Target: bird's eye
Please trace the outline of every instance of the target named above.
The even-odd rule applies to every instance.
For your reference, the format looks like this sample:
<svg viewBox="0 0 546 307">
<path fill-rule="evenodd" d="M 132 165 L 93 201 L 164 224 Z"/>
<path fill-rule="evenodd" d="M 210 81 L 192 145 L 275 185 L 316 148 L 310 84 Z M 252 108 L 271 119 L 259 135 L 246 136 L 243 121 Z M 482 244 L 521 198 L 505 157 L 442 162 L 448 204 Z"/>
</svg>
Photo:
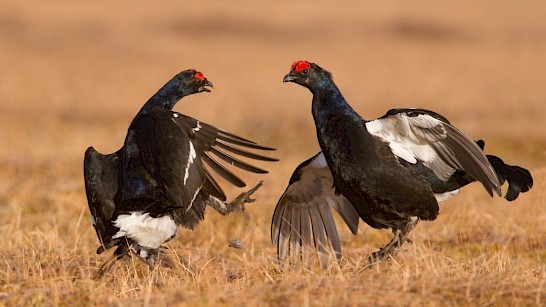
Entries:
<svg viewBox="0 0 546 307">
<path fill-rule="evenodd" d="M 303 69 L 302 71 L 302 75 L 303 73 L 304 75 L 309 73 L 309 69 Z"/>
<path fill-rule="evenodd" d="M 203 79 L 196 79 L 196 83 L 198 84 L 202 83 Z"/>
</svg>

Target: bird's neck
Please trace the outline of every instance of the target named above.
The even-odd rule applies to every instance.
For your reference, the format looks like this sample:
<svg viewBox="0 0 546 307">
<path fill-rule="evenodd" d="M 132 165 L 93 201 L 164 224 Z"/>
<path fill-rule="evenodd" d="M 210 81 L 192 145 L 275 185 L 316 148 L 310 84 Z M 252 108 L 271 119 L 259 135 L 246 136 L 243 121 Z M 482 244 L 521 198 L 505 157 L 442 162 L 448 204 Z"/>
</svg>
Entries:
<svg viewBox="0 0 546 307">
<path fill-rule="evenodd" d="M 326 121 L 333 116 L 335 117 L 340 116 L 352 116 L 354 115 L 359 116 L 346 101 L 339 89 L 333 81 L 329 80 L 319 83 L 311 89 L 313 96 L 312 111 L 315 121 Z"/>
<path fill-rule="evenodd" d="M 170 110 L 174 107 L 179 100 L 183 98 L 179 93 L 177 88 L 176 88 L 168 83 L 151 97 L 144 105 L 141 109 L 138 114 L 140 115 L 145 114 L 149 112 L 153 109 L 158 107 Z"/>
<path fill-rule="evenodd" d="M 366 131 L 365 120 L 355 111 L 351 107 L 347 102 L 335 84 L 332 81 L 331 84 L 323 86 L 320 90 L 315 91 L 313 97 L 312 111 L 316 126 L 317 137 L 321 148 L 329 160 L 329 165 L 335 160 L 339 161 L 339 159 L 348 160 L 354 159 L 367 150 L 367 145 L 371 136 Z"/>
</svg>

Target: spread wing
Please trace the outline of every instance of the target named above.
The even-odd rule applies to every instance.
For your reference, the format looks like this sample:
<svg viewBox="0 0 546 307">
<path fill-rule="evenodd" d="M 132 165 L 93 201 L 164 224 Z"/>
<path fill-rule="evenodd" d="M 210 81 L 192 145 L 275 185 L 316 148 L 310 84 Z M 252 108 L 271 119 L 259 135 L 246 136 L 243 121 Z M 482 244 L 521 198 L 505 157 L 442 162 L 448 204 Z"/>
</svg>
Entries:
<svg viewBox="0 0 546 307">
<path fill-rule="evenodd" d="M 478 145 L 469 137 L 450 124 L 445 118 L 434 112 L 421 109 L 392 109 L 385 116 L 366 123 L 367 130 L 372 134 L 387 142 L 395 155 L 409 163 L 415 164 L 417 161 L 422 162 L 424 166 L 432 170 L 438 179 L 446 182 L 458 170 L 466 172 L 470 177 L 481 182 L 491 196 L 495 193 L 501 195 L 499 180 L 492 166 Z"/>
<path fill-rule="evenodd" d="M 89 147 L 85 152 L 84 161 L 84 177 L 86 193 L 89 207 L 93 221 L 93 225 L 95 229 L 101 245 L 98 252 L 104 251 L 104 246 L 110 246 L 112 242 L 112 235 L 115 235 L 116 229 L 112 227 L 111 220 L 113 216 L 115 208 L 115 198 L 119 191 L 120 151 L 108 155 L 104 155 L 96 151 L 93 147 Z"/>
<path fill-rule="evenodd" d="M 316 155 L 300 164 L 293 173 L 286 190 L 277 203 L 272 221 L 271 230 L 272 242 L 276 245 L 279 259 L 283 261 L 290 255 L 295 261 L 303 255 L 305 261 L 306 253 L 305 248 L 314 246 L 320 253 L 325 253 L 330 245 L 338 257 L 341 255 L 341 247 L 337 230 L 330 208 L 335 208 L 354 235 L 358 231 L 359 216 L 353 206 L 344 196 L 335 194 L 333 186 L 333 178 L 322 152 Z"/>
<path fill-rule="evenodd" d="M 247 184 L 221 163 L 220 160 L 246 171 L 263 174 L 268 172 L 267 171 L 254 166 L 234 156 L 237 155 L 255 160 L 268 161 L 278 161 L 278 159 L 268 157 L 249 151 L 249 149 L 271 151 L 276 149 L 259 145 L 252 141 L 195 119 L 180 113 L 173 112 L 172 115 L 176 123 L 193 139 L 196 146 L 202 153 L 201 157 L 204 163 L 213 171 L 231 183 L 238 187 L 243 187 Z M 226 200 L 226 196 L 219 185 L 210 172 L 206 170 L 207 181 L 206 184 L 212 195 L 222 200 Z"/>
<path fill-rule="evenodd" d="M 275 159 L 259 155 L 240 148 L 243 147 L 266 150 L 273 150 L 272 148 L 261 146 L 253 142 L 184 115 L 161 108 L 157 108 L 135 119 L 129 130 L 124 149 L 124 171 L 132 173 L 123 177 L 124 187 L 122 191 L 123 200 L 130 198 L 151 198 L 155 200 L 161 200 L 162 195 L 168 195 L 168 201 L 182 206 L 184 210 L 188 210 L 197 194 L 202 192 L 208 195 L 201 195 L 206 199 L 209 194 L 221 200 L 227 199 L 222 189 L 206 166 L 229 182 L 239 187 L 245 186 L 244 182 L 231 171 L 217 160 L 221 159 L 236 167 L 255 173 L 267 173 L 267 171 L 253 166 L 231 155 L 227 151 L 259 160 L 270 161 L 277 161 Z M 126 194 L 126 185 L 131 189 Z"/>
</svg>

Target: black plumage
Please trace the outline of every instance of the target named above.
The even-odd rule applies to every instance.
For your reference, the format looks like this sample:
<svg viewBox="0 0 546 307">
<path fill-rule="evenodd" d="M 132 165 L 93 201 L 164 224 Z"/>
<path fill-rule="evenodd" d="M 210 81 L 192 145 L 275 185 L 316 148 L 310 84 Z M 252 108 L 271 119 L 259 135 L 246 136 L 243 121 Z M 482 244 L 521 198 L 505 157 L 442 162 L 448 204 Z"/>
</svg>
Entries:
<svg viewBox="0 0 546 307">
<path fill-rule="evenodd" d="M 533 183 L 531 173 L 520 167 L 507 165 L 499 157 L 483 154 L 483 141 L 476 142 L 450 124 L 446 118 L 434 112 L 421 109 L 393 109 L 381 118 L 369 121 L 365 120 L 350 107 L 335 84 L 331 74 L 314 63 L 299 61 L 294 63 L 289 74 L 285 75 L 284 82 L 293 82 L 308 88 L 313 94 L 312 111 L 321 152 L 303 163 L 296 169 L 285 192 L 279 200 L 272 221 L 272 242 L 277 245 L 279 258 L 284 261 L 289 254 L 294 258 L 301 258 L 301 248 L 311 245 L 322 252 L 330 245 L 338 256 L 341 252 L 338 235 L 328 207 L 335 208 L 352 231 L 356 233 L 359 218 L 374 228 L 391 228 L 395 237 L 387 245 L 371 255 L 370 260 L 384 259 L 395 252 L 407 239 L 409 233 L 419 220 L 434 220 L 439 212 L 438 203 L 456 194 L 460 188 L 474 181 L 479 181 L 490 195 L 501 195 L 501 185 L 506 181 L 510 184 L 505 198 L 510 201 L 531 188 Z"/>
<path fill-rule="evenodd" d="M 208 168 L 235 186 L 244 187 L 245 183 L 231 171 L 216 160 L 215 156 L 231 165 L 255 173 L 268 173 L 237 158 L 233 154 L 264 161 L 278 161 L 247 150 L 274 150 L 172 110 L 175 104 L 184 97 L 195 93 L 208 92 L 212 84 L 201 73 L 194 70 L 186 70 L 175 76 L 147 101 L 130 124 L 123 147 L 115 153 L 105 155 L 98 153 L 92 146 L 86 150 L 84 161 L 84 175 L 87 197 L 93 221 L 100 243 L 97 253 L 101 253 L 112 247 L 118 246 L 112 258 L 101 268 L 101 272 L 115 261 L 131 251 L 152 266 L 161 245 L 176 235 L 178 225 L 192 230 L 204 216 L 205 206 L 209 205 L 221 213 L 226 214 L 238 208 L 244 208 L 244 203 L 253 201 L 249 197 L 261 184 L 242 194 L 233 203 L 225 204 L 226 196 Z"/>
</svg>

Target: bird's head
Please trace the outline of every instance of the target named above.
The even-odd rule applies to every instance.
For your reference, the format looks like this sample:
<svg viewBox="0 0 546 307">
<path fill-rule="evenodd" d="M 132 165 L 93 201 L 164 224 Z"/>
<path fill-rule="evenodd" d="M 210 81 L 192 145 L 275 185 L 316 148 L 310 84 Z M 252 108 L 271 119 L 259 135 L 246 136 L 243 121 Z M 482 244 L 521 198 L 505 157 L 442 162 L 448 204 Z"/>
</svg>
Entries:
<svg viewBox="0 0 546 307">
<path fill-rule="evenodd" d="M 210 92 L 213 86 L 211 82 L 207 80 L 202 73 L 192 69 L 188 69 L 177 74 L 171 79 L 151 97 L 143 107 L 140 112 L 147 112 L 156 107 L 160 107 L 170 109 L 172 109 L 178 101 L 184 97 L 192 94 L 204 92 Z"/>
<path fill-rule="evenodd" d="M 213 85 L 202 73 L 193 69 L 188 69 L 176 75 L 168 84 L 174 85 L 173 90 L 177 90 L 177 96 L 182 97 L 197 93 L 206 92 L 210 92 Z"/>
<path fill-rule="evenodd" d="M 311 89 L 321 82 L 327 80 L 331 81 L 332 77 L 330 73 L 319 66 L 317 64 L 306 61 L 295 61 L 292 65 L 289 73 L 284 77 L 283 82 L 293 82 L 308 88 Z"/>
</svg>

